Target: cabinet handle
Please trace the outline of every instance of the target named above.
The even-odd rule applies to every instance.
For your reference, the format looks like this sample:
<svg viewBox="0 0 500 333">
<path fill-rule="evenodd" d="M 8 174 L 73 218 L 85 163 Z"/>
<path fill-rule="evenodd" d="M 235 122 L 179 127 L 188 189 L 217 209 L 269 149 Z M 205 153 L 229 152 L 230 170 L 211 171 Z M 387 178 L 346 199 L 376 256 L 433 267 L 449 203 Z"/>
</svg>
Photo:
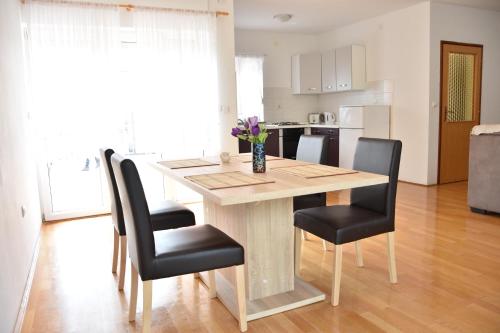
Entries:
<svg viewBox="0 0 500 333">
<path fill-rule="evenodd" d="M 333 86 L 329 85 L 328 84 L 327 89 L 332 89 L 332 87 Z"/>
<path fill-rule="evenodd" d="M 314 91 L 318 88 L 312 87 L 307 89 L 310 91 Z"/>
</svg>

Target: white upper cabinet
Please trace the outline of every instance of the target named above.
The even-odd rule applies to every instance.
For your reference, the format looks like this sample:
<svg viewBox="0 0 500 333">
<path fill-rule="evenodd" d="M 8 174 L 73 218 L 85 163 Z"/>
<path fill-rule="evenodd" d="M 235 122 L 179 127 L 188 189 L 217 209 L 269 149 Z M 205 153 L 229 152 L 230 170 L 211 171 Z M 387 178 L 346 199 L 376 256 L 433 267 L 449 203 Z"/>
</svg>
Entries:
<svg viewBox="0 0 500 333">
<path fill-rule="evenodd" d="M 292 56 L 292 86 L 293 94 L 317 94 L 321 92 L 321 54 L 312 53 L 314 54 L 301 54 Z"/>
<path fill-rule="evenodd" d="M 360 45 L 352 45 L 341 48 L 335 50 L 336 85 L 337 87 L 337 91 L 360 90 L 365 88 L 366 82 L 366 70 L 365 47 Z"/>
<path fill-rule="evenodd" d="M 336 66 L 336 59 L 335 50 L 330 50 L 325 52 L 321 55 L 322 85 L 322 92 L 333 92 L 337 90 Z"/>
</svg>

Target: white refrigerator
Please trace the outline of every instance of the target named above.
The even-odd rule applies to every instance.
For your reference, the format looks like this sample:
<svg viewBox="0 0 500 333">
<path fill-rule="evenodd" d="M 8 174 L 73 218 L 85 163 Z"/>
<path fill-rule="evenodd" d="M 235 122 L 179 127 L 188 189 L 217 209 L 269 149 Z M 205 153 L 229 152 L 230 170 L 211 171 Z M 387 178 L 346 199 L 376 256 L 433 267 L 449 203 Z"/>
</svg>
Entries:
<svg viewBox="0 0 500 333">
<path fill-rule="evenodd" d="M 339 167 L 343 168 L 352 169 L 355 150 L 359 137 L 384 138 L 388 139 L 390 136 L 390 106 L 341 106 L 339 110 L 339 126 L 340 130 L 339 137 Z"/>
</svg>

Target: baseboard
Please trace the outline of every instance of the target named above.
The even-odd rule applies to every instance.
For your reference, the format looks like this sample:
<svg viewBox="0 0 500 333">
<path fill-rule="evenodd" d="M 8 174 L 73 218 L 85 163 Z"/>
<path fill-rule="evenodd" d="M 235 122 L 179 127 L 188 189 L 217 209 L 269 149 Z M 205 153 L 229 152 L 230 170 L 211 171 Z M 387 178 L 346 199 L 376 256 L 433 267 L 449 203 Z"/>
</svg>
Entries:
<svg viewBox="0 0 500 333">
<path fill-rule="evenodd" d="M 26 313 L 30 294 L 37 263 L 39 255 L 41 231 L 38 235 L 36 242 L 29 272 L 26 282 L 24 291 L 15 325 L 13 333 L 19 333 L 21 332 Z"/>
<path fill-rule="evenodd" d="M 439 185 L 437 184 L 422 184 L 408 181 L 398 180 L 398 182 L 407 184 L 419 186 L 424 187 L 431 187 Z"/>
</svg>

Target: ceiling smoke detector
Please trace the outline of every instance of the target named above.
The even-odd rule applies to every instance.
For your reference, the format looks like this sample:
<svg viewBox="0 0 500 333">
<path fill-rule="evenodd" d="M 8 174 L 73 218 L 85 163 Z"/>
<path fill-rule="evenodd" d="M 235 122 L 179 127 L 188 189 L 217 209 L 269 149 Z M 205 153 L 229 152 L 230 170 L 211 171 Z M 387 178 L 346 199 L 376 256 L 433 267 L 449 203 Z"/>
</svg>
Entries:
<svg viewBox="0 0 500 333">
<path fill-rule="evenodd" d="M 294 16 L 291 14 L 277 14 L 273 16 L 273 18 L 283 23 L 287 22 Z"/>
</svg>

